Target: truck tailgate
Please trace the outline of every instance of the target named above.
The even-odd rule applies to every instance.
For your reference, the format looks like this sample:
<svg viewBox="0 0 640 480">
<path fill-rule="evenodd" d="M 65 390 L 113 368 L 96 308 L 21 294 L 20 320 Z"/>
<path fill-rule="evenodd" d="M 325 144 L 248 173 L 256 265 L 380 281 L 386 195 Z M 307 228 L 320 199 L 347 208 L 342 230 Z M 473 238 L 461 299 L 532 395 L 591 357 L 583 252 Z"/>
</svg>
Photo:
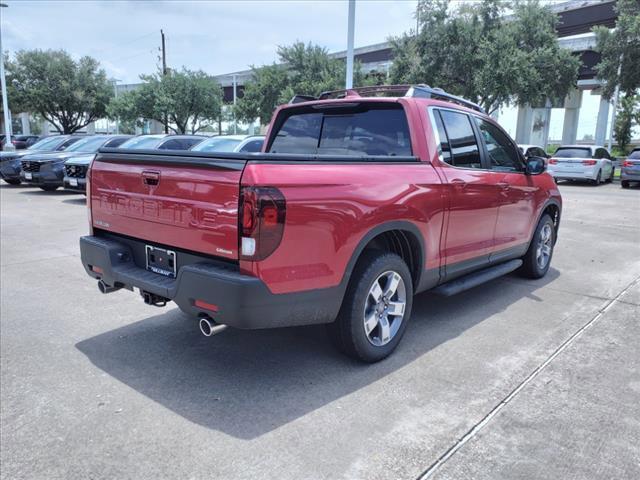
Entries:
<svg viewBox="0 0 640 480">
<path fill-rule="evenodd" d="M 125 150 L 121 153 L 100 153 L 93 162 L 90 175 L 90 202 L 92 225 L 97 228 L 149 241 L 154 244 L 180 248 L 232 259 L 238 259 L 238 206 L 241 174 L 246 162 L 240 159 L 229 160 L 195 156 L 191 153 L 140 153 Z"/>
</svg>

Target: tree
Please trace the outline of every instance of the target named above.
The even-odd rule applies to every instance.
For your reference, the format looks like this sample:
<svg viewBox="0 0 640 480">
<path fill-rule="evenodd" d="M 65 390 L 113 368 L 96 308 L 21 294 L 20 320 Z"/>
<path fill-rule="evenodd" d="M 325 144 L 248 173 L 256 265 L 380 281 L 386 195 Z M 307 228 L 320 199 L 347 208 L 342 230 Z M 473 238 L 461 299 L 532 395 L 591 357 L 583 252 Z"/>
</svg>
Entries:
<svg viewBox="0 0 640 480">
<path fill-rule="evenodd" d="M 395 55 L 390 74 L 391 83 L 426 83 L 477 102 L 490 113 L 495 111 L 502 105 L 510 103 L 539 105 L 551 100 L 564 98 L 577 79 L 579 60 L 558 46 L 555 29 L 557 17 L 549 8 L 541 6 L 538 0 L 520 0 L 513 3 L 491 0 L 465 4 L 453 11 L 446 0 L 420 0 L 418 4 L 419 32 L 411 31 L 399 37 L 390 39 Z M 507 8 L 512 8 L 512 15 L 506 19 L 504 14 Z"/>
<path fill-rule="evenodd" d="M 278 53 L 279 64 L 275 64 L 258 67 L 252 67 L 252 79 L 245 84 L 243 95 L 238 101 L 236 107 L 236 115 L 239 120 L 249 123 L 259 117 L 261 123 L 266 124 L 270 119 L 273 111 L 277 105 L 288 102 L 295 94 L 318 95 L 323 91 L 343 89 L 346 73 L 346 66 L 344 60 L 331 57 L 325 48 L 309 43 L 297 42 L 289 46 L 278 46 Z M 375 81 L 375 77 L 368 79 L 362 73 L 357 62 L 354 66 L 354 85 L 370 84 Z"/>
<path fill-rule="evenodd" d="M 611 30 L 605 27 L 595 27 L 596 41 L 596 49 L 601 55 L 601 60 L 596 66 L 597 75 L 604 83 L 602 95 L 609 100 L 614 94 L 617 85 L 624 94 L 633 95 L 640 87 L 640 4 L 635 0 L 619 0 L 615 6 L 618 17 L 615 30 Z"/>
<path fill-rule="evenodd" d="M 614 133 L 619 149 L 624 151 L 631 141 L 632 130 L 634 125 L 640 125 L 640 95 L 636 95 L 627 93 L 621 100 L 618 106 L 614 127 Z"/>
<path fill-rule="evenodd" d="M 222 89 L 213 76 L 208 75 L 202 71 L 192 71 L 184 68 L 180 71 L 170 70 L 165 76 L 160 73 L 152 75 L 142 75 L 143 84 L 137 89 L 123 94 L 113 100 L 108 109 L 109 117 L 113 119 L 117 118 L 126 122 L 134 122 L 141 126 L 143 119 L 154 119 L 166 126 L 176 133 L 196 133 L 202 128 L 219 119 L 222 114 Z"/>
<path fill-rule="evenodd" d="M 11 97 L 11 107 L 13 111 L 31 111 L 38 114 L 51 123 L 61 133 L 73 133 L 106 114 L 106 107 L 113 93 L 113 88 L 104 70 L 99 68 L 99 64 L 95 59 L 85 56 L 75 62 L 67 52 L 60 50 L 36 50 L 24 51 L 16 52 L 14 60 L 7 63 L 8 90 Z"/>
</svg>

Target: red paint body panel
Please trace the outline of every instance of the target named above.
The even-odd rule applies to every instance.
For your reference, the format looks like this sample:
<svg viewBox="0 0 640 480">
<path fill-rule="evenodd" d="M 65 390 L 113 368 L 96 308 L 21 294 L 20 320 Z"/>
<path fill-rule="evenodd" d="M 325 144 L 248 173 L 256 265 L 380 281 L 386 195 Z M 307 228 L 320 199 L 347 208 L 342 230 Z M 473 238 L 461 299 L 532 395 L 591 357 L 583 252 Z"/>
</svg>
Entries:
<svg viewBox="0 0 640 480">
<path fill-rule="evenodd" d="M 443 186 L 431 165 L 422 162 L 410 164 L 313 164 L 248 164 L 243 175 L 243 185 L 266 185 L 278 187 L 287 200 L 284 234 L 280 246 L 271 256 L 260 262 L 241 261 L 241 268 L 262 279 L 273 293 L 279 293 L 337 286 L 342 280 L 347 264 L 360 240 L 372 229 L 385 223 L 401 220 L 409 221 L 419 229 L 425 241 L 426 256 L 424 268 L 439 268 L 439 242 L 443 221 Z"/>
<path fill-rule="evenodd" d="M 91 171 L 91 206 L 93 226 L 148 241 L 232 259 L 238 259 L 238 206 L 241 171 L 180 167 L 111 163 L 98 161 L 93 163 Z M 144 172 L 160 173 L 160 177 L 157 186 L 143 184 Z"/>
<path fill-rule="evenodd" d="M 550 199 L 561 205 L 560 195 L 552 178 L 547 174 L 532 176 L 519 173 L 455 168 L 441 161 L 428 114 L 428 106 L 451 108 L 451 103 L 423 98 L 358 98 L 359 102 L 399 102 L 407 114 L 413 153 L 420 162 L 320 162 L 248 161 L 243 170 L 95 162 L 92 167 L 90 197 L 93 226 L 152 242 L 235 260 L 239 259 L 238 206 L 241 186 L 276 187 L 283 195 L 287 204 L 284 231 L 279 247 L 262 261 L 239 260 L 241 272 L 257 277 L 275 294 L 305 291 L 333 287 L 343 282 L 349 263 L 362 239 L 376 227 L 396 221 L 410 222 L 420 232 L 425 247 L 423 269 L 437 271 L 448 265 L 473 259 L 489 258 L 493 253 L 528 243 L 543 208 Z M 144 173 L 153 180 L 159 174 L 158 186 L 144 184 Z M 296 105 L 279 107 L 274 114 L 274 119 L 285 109 Z M 347 102 L 348 98 L 309 103 Z M 273 120 L 266 137 L 272 136 Z M 455 106 L 458 110 L 472 112 L 466 108 Z"/>
</svg>

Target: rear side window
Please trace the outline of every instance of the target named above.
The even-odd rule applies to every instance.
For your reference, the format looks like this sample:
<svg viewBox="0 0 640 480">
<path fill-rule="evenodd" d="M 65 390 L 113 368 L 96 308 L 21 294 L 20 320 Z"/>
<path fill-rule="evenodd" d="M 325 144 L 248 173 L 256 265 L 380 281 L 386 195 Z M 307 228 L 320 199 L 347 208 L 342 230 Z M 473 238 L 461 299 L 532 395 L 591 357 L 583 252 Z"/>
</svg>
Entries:
<svg viewBox="0 0 640 480">
<path fill-rule="evenodd" d="M 440 111 L 448 139 L 454 166 L 465 168 L 474 168 L 481 169 L 482 167 L 478 144 L 468 115 L 447 110 Z"/>
<path fill-rule="evenodd" d="M 591 158 L 591 150 L 588 148 L 564 148 L 560 147 L 554 154 L 553 157 L 564 158 Z"/>
<path fill-rule="evenodd" d="M 487 121 L 474 117 L 485 143 L 492 169 L 500 171 L 521 171 L 522 167 L 516 147 L 509 139 L 499 128 Z"/>
<path fill-rule="evenodd" d="M 359 105 L 349 109 L 341 108 L 331 109 L 321 112 L 313 112 L 295 113 L 286 118 L 277 132 L 271 145 L 269 151 L 273 153 L 290 153 L 358 156 L 412 156 L 411 143 L 406 114 L 400 105 L 394 104 L 383 105 Z"/>
</svg>

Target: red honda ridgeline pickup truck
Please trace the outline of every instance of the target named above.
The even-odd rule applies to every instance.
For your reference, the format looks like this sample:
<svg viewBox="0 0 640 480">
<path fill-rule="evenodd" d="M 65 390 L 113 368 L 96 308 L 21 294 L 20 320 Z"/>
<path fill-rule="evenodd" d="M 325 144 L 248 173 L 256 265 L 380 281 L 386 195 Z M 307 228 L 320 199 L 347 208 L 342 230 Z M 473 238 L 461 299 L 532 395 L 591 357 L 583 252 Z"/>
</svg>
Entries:
<svg viewBox="0 0 640 480">
<path fill-rule="evenodd" d="M 338 348 L 350 356 L 372 363 L 389 355 L 401 340 L 411 313 L 413 295 L 430 289 L 449 296 L 517 269 L 528 278 L 542 278 L 549 268 L 560 220 L 561 198 L 553 179 L 544 172 L 544 158 L 530 158 L 527 163 L 505 131 L 475 104 L 425 85 L 363 88 L 322 94 L 319 98 L 298 96 L 274 112 L 262 153 L 244 154 L 101 149 L 90 169 L 87 188 L 91 235 L 80 238 L 82 264 L 104 293 L 137 287 L 147 304 L 162 306 L 172 299 L 184 311 L 199 318 L 201 331 L 208 336 L 229 326 L 250 329 L 325 323 Z"/>
</svg>

